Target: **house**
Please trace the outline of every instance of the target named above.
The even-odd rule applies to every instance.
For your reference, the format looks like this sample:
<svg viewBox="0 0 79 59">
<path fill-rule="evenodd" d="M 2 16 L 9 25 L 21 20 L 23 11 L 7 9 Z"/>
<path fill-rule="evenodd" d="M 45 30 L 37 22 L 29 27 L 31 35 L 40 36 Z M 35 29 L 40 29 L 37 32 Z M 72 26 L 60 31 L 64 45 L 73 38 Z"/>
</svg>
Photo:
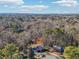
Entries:
<svg viewBox="0 0 79 59">
<path fill-rule="evenodd" d="M 31 46 L 33 52 L 36 53 L 36 52 L 41 53 L 43 52 L 44 48 L 43 43 L 44 45 L 44 41 L 42 37 L 40 37 L 36 38 L 33 42 L 34 42 Z"/>
<path fill-rule="evenodd" d="M 38 46 L 34 48 L 32 48 L 32 50 L 34 53 L 39 52 L 37 53 L 42 53 L 44 49 L 44 47 L 40 45 L 41 46 Z"/>
</svg>

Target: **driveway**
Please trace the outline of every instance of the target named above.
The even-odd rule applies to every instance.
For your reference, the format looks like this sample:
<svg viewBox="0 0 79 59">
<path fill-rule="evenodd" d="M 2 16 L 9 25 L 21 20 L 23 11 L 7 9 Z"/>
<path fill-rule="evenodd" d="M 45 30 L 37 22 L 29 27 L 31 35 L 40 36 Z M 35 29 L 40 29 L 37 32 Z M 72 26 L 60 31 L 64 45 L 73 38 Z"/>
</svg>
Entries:
<svg viewBox="0 0 79 59">
<path fill-rule="evenodd" d="M 51 55 L 48 55 L 44 58 L 41 59 L 59 59 L 56 57 Z"/>
<path fill-rule="evenodd" d="M 51 54 L 51 55 L 46 53 L 42 53 L 43 56 L 43 54 L 46 55 L 44 58 L 43 57 L 39 59 L 61 59 L 63 59 L 55 54 Z M 35 54 L 38 55 L 42 55 L 39 53 Z"/>
</svg>

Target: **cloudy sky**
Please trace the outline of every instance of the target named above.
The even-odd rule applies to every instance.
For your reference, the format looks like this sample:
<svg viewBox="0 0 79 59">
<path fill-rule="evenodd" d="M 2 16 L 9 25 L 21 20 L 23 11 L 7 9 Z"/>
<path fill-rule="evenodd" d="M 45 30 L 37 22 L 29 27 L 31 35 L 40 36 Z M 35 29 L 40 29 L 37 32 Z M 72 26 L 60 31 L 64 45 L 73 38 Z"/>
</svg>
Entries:
<svg viewBox="0 0 79 59">
<path fill-rule="evenodd" d="M 51 13 L 79 13 L 79 0 L 0 0 L 0 13 L 41 13 L 45 14 L 48 13 L 46 14 Z"/>
</svg>

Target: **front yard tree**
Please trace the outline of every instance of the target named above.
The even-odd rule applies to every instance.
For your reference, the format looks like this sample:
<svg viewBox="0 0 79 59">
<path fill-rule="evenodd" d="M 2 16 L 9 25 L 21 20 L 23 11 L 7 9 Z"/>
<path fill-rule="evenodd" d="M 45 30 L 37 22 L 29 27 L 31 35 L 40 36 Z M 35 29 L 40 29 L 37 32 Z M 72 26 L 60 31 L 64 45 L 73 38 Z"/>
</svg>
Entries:
<svg viewBox="0 0 79 59">
<path fill-rule="evenodd" d="M 69 46 L 65 48 L 64 53 L 64 57 L 67 59 L 71 59 L 78 58 L 79 59 L 79 48 L 78 48 L 74 46 Z M 76 56 L 77 56 L 77 57 L 76 58 Z"/>
<path fill-rule="evenodd" d="M 4 54 L 4 59 L 13 59 L 14 54 L 15 55 L 18 56 L 19 51 L 17 47 L 15 46 L 17 45 L 11 44 L 7 44 L 3 50 L 2 49 L 3 56 Z"/>
</svg>

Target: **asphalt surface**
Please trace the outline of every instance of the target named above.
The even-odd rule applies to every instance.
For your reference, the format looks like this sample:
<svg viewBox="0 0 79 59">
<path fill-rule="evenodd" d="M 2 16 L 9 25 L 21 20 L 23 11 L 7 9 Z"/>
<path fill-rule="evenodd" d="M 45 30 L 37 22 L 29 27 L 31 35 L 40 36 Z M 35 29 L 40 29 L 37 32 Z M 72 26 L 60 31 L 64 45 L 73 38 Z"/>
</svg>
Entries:
<svg viewBox="0 0 79 59">
<path fill-rule="evenodd" d="M 48 55 L 44 58 L 41 59 L 60 59 L 56 57 L 51 55 Z"/>
</svg>

